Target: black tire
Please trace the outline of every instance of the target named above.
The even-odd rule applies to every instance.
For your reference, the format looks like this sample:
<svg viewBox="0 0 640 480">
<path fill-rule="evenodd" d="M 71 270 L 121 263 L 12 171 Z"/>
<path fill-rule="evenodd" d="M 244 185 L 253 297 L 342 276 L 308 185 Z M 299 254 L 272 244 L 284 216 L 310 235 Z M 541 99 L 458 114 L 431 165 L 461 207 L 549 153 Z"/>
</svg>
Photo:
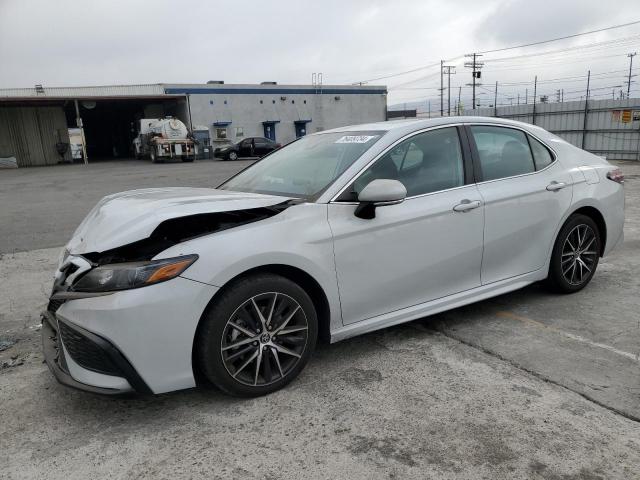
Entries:
<svg viewBox="0 0 640 480">
<path fill-rule="evenodd" d="M 204 314 L 195 339 L 195 354 L 200 371 L 204 377 L 223 391 L 234 396 L 249 397 L 261 396 L 280 389 L 296 378 L 308 361 L 315 347 L 318 333 L 317 315 L 312 301 L 304 289 L 286 278 L 272 274 L 258 274 L 243 278 L 226 287 L 210 305 Z M 260 327 L 259 317 L 255 310 L 256 306 L 266 320 L 274 320 L 267 330 Z M 297 357 L 285 351 L 296 353 Z M 284 321 L 291 315 L 290 321 Z"/>
<path fill-rule="evenodd" d="M 158 160 L 155 153 L 152 148 L 152 150 L 150 152 L 150 159 L 152 163 L 158 163 Z"/>
<path fill-rule="evenodd" d="M 193 162 L 194 161 L 194 157 L 183 157 L 182 160 L 183 163 Z"/>
<path fill-rule="evenodd" d="M 233 152 L 228 153 L 226 157 L 227 160 L 235 161 L 236 160 L 239 158 L 237 152 L 231 151 Z"/>
<path fill-rule="evenodd" d="M 573 293 L 582 289 L 588 284 L 595 273 L 601 252 L 601 239 L 598 227 L 590 217 L 580 214 L 574 214 L 566 221 L 559 233 L 553 248 L 547 281 L 547 285 L 555 292 L 564 293 Z"/>
</svg>

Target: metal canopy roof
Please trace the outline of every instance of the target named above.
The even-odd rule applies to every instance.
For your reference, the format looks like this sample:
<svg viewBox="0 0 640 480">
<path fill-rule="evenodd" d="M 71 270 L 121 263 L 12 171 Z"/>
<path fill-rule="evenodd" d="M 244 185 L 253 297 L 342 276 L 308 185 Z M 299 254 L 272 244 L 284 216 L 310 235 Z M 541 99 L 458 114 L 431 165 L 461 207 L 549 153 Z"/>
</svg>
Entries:
<svg viewBox="0 0 640 480">
<path fill-rule="evenodd" d="M 124 85 L 102 86 L 60 87 L 45 87 L 37 86 L 34 88 L 14 88 L 0 89 L 0 99 L 11 98 L 29 98 L 34 99 L 49 98 L 75 98 L 134 97 L 165 96 L 165 88 L 163 84 L 143 84 L 141 85 Z"/>
</svg>

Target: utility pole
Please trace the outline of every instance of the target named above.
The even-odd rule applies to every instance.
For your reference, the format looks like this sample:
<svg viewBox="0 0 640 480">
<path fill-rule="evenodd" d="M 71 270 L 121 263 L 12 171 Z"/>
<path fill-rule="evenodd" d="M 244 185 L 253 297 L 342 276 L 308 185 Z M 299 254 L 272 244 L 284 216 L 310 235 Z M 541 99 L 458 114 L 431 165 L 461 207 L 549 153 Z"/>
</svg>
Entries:
<svg viewBox="0 0 640 480">
<path fill-rule="evenodd" d="M 520 102 L 520 93 L 518 93 L 517 96 L 517 103 L 519 106 Z"/>
<path fill-rule="evenodd" d="M 472 87 L 472 101 L 473 105 L 472 107 L 475 111 L 476 107 L 476 86 L 480 86 L 481 84 L 476 82 L 476 80 L 481 78 L 481 72 L 480 70 L 484 64 L 484 63 L 477 60 L 478 57 L 483 56 L 480 54 L 475 53 L 464 55 L 467 57 L 471 57 L 473 61 L 469 62 L 465 62 L 464 67 L 472 69 L 472 83 L 467 85 Z"/>
<path fill-rule="evenodd" d="M 590 77 L 590 69 L 588 72 L 586 94 L 585 99 L 584 112 L 583 117 L 584 115 L 583 124 L 582 141 L 581 148 L 584 150 L 586 142 L 587 123 L 588 113 L 588 101 L 589 97 Z"/>
<path fill-rule="evenodd" d="M 498 117 L 497 100 L 498 82 L 497 80 L 496 82 L 494 94 L 494 117 Z"/>
<path fill-rule="evenodd" d="M 450 100 L 451 96 L 450 87 L 450 78 L 452 73 L 455 74 L 456 72 L 454 71 L 452 72 L 452 68 L 456 68 L 454 66 L 446 65 L 442 65 L 442 68 L 447 70 L 443 73 L 446 73 L 447 77 L 447 81 L 448 101 L 448 107 L 447 111 L 449 117 L 451 114 L 451 105 Z"/>
<path fill-rule="evenodd" d="M 440 65 L 440 116 L 443 117 L 444 115 L 443 94 L 444 89 L 443 84 L 443 76 L 444 64 L 444 60 L 441 60 Z"/>
<path fill-rule="evenodd" d="M 462 114 L 461 101 L 461 86 L 459 86 L 458 98 L 457 107 L 456 112 L 457 110 L 457 115 L 461 115 Z"/>
<path fill-rule="evenodd" d="M 563 104 L 564 100 L 564 89 L 561 89 L 561 101 Z"/>
<path fill-rule="evenodd" d="M 559 103 L 561 100 L 561 90 L 559 89 L 557 89 L 556 94 L 556 101 Z"/>
<path fill-rule="evenodd" d="M 431 103 L 429 99 L 428 101 L 428 117 L 430 120 L 431 116 Z"/>
<path fill-rule="evenodd" d="M 528 104 L 528 88 L 526 88 L 525 91 L 525 104 Z"/>
<path fill-rule="evenodd" d="M 535 125 L 536 111 L 536 106 L 537 86 L 537 74 L 534 79 L 534 84 L 533 103 L 533 107 L 532 124 Z"/>
<path fill-rule="evenodd" d="M 638 52 L 635 52 L 627 54 L 627 57 L 630 58 L 629 74 L 628 75 L 627 98 L 631 97 L 630 96 L 630 90 L 632 79 L 631 81 L 632 76 L 636 75 L 632 75 L 632 71 L 633 57 L 638 54 L 636 53 Z"/>
</svg>

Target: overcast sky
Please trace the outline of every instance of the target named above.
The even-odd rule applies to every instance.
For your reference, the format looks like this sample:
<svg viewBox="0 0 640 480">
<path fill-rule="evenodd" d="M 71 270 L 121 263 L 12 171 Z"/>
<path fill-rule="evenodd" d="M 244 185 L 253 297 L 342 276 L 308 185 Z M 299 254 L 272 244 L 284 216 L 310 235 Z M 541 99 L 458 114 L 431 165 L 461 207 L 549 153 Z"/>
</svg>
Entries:
<svg viewBox="0 0 640 480">
<path fill-rule="evenodd" d="M 269 80 L 285 83 L 310 83 L 312 72 L 323 72 L 324 84 L 351 83 L 415 68 L 468 53 L 521 44 L 624 23 L 640 19 L 640 0 L 605 1 L 599 0 L 564 1 L 558 0 L 323 0 L 308 1 L 120 0 L 0 0 L 0 88 L 10 87 L 95 85 L 174 82 L 179 83 L 200 83 L 213 79 L 233 83 L 253 83 Z M 625 80 L 621 72 L 628 67 L 627 51 L 640 50 L 638 38 L 599 49 L 577 50 L 575 56 L 537 57 L 490 62 L 494 58 L 520 55 L 640 35 L 640 24 L 638 25 L 527 49 L 485 55 L 486 67 L 483 76 L 484 87 L 493 90 L 495 82 L 529 81 L 537 73 L 540 79 L 585 75 L 589 68 L 596 73 L 614 71 L 610 76 L 595 77 L 593 85 L 604 90 Z M 390 103 L 436 98 L 439 81 L 438 67 L 372 82 L 389 86 Z M 465 59 L 456 59 L 457 74 L 452 76 L 452 92 L 457 96 L 457 87 L 470 81 L 470 72 L 460 66 Z M 524 85 L 499 89 L 504 102 L 507 95 L 524 94 Z M 561 86 L 572 92 L 585 82 L 580 78 Z"/>
</svg>

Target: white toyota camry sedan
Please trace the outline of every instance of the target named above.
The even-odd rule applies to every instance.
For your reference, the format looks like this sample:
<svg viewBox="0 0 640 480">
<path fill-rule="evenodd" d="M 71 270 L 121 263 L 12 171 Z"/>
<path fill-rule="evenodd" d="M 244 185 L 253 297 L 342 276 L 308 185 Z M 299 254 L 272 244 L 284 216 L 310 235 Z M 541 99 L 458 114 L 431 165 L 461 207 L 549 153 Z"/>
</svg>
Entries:
<svg viewBox="0 0 640 480">
<path fill-rule="evenodd" d="M 254 396 L 276 391 L 294 379 L 303 369 L 320 337 L 332 342 L 492 297 L 542 280 L 559 293 L 573 293 L 588 285 L 601 258 L 622 242 L 624 217 L 623 175 L 616 167 L 536 126 L 492 118 L 456 117 L 441 119 L 401 121 L 345 127 L 306 136 L 265 157 L 216 188 L 165 188 L 134 190 L 104 197 L 88 214 L 62 252 L 43 326 L 43 347 L 48 365 L 60 383 L 97 393 L 162 393 L 210 382 L 231 395 Z"/>
</svg>

